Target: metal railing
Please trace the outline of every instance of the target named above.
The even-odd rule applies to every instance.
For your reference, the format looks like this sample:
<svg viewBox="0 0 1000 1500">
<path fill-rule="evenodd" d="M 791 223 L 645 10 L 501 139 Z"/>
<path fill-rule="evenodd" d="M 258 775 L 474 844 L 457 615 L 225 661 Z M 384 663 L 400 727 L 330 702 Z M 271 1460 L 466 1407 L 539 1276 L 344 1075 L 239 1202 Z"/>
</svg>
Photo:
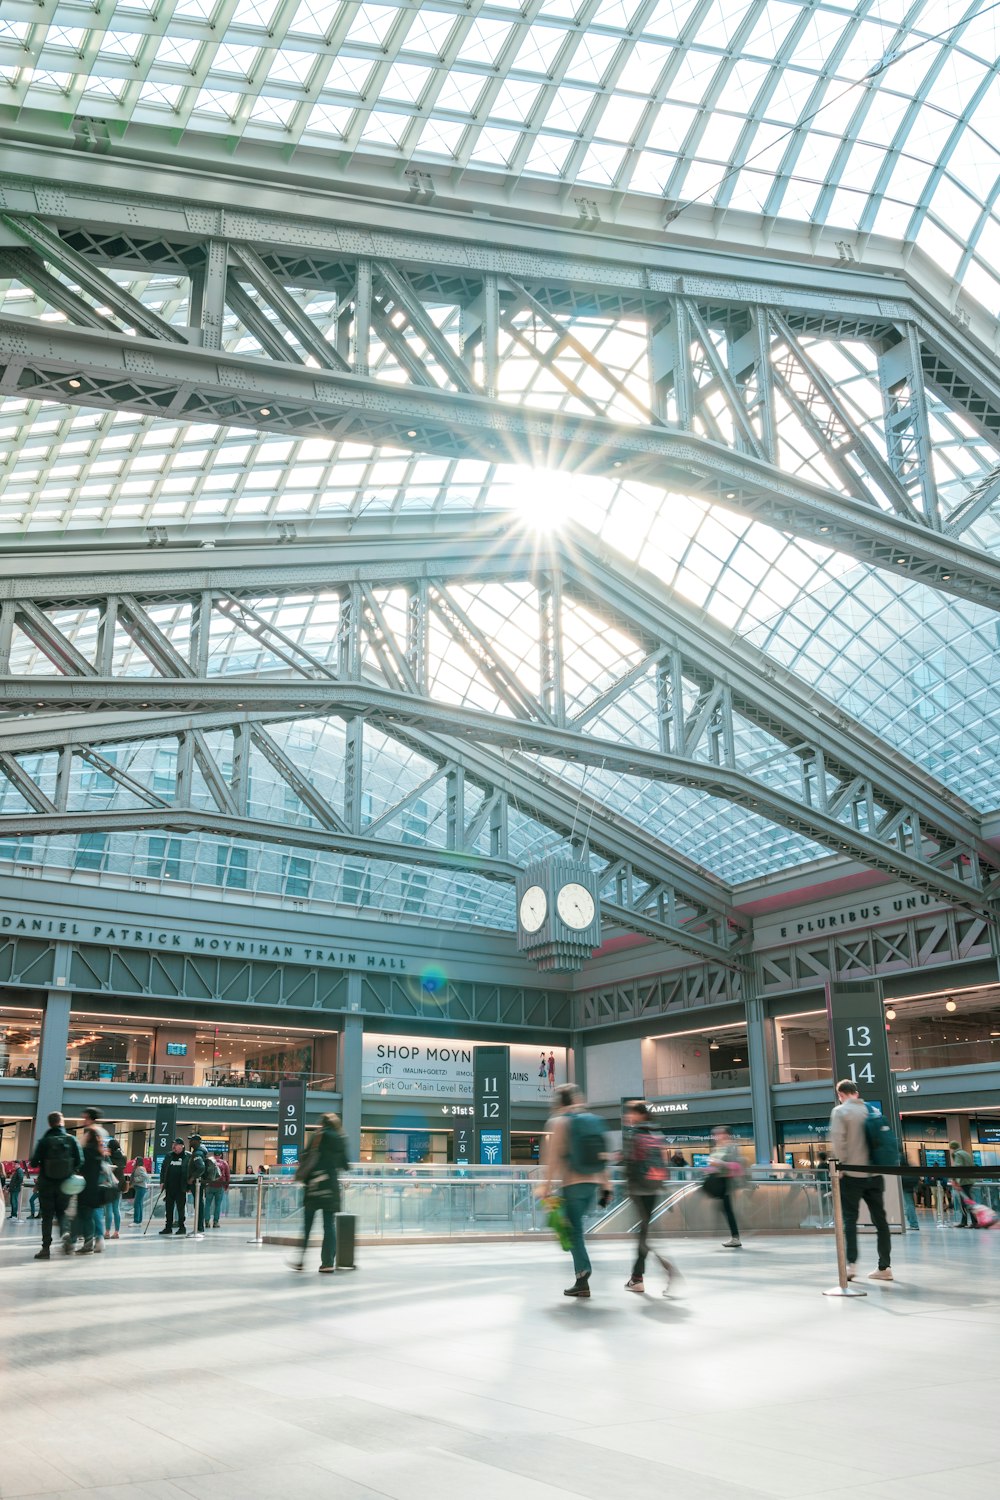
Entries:
<svg viewBox="0 0 1000 1500">
<path fill-rule="evenodd" d="M 205 1067 L 171 1068 L 160 1065 L 137 1069 L 127 1064 L 85 1065 L 66 1072 L 65 1082 L 101 1084 L 106 1083 L 132 1084 L 148 1086 L 171 1086 L 237 1088 L 243 1090 L 275 1090 L 283 1080 L 294 1077 L 295 1081 L 304 1081 L 310 1090 L 338 1092 L 337 1074 L 327 1072 L 292 1074 L 287 1071 L 259 1071 L 241 1072 Z"/>
<path fill-rule="evenodd" d="M 685 1073 L 645 1077 L 643 1083 L 643 1093 L 646 1098 L 656 1098 L 681 1094 L 701 1093 L 750 1087 L 750 1067 L 741 1068 L 737 1067 L 717 1070 L 710 1073 Z"/>
</svg>

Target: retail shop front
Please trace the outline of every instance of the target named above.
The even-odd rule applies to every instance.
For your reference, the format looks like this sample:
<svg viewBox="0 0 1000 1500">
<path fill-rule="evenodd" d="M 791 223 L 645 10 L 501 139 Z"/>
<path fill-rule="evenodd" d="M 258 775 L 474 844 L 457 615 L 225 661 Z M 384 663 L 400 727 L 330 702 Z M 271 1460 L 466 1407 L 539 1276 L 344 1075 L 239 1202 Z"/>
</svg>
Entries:
<svg viewBox="0 0 1000 1500">
<path fill-rule="evenodd" d="M 363 1041 L 361 1161 L 403 1164 L 443 1164 L 462 1159 L 462 1136 L 472 1134 L 473 1040 L 454 1037 L 366 1033 Z M 551 1112 L 552 1090 L 567 1079 L 566 1047 L 510 1042 L 511 1152 L 513 1162 L 528 1164 L 538 1159 L 545 1124 Z"/>
<path fill-rule="evenodd" d="M 653 1118 L 669 1152 L 683 1158 L 686 1165 L 705 1166 L 711 1149 L 711 1133 L 715 1126 L 726 1126 L 732 1135 L 747 1165 L 752 1165 L 754 1160 L 754 1135 L 751 1120 L 750 1089 L 732 1089 L 721 1091 L 652 1098 L 647 1101 Z"/>
</svg>

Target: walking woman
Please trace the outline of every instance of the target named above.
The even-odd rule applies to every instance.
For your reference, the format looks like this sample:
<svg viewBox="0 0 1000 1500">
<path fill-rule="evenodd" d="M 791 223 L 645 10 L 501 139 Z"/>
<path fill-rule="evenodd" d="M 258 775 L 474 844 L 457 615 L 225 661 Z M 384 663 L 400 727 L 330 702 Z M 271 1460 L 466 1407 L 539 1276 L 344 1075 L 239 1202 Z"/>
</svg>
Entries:
<svg viewBox="0 0 1000 1500">
<path fill-rule="evenodd" d="M 336 1232 L 334 1215 L 340 1208 L 341 1201 L 339 1175 L 349 1170 L 346 1145 L 340 1119 L 335 1113 L 324 1114 L 313 1134 L 295 1177 L 304 1184 L 304 1230 L 300 1260 L 292 1268 L 302 1272 L 313 1222 L 318 1212 L 322 1214 L 323 1228 L 320 1273 L 333 1274 L 336 1254 Z"/>
<path fill-rule="evenodd" d="M 723 1243 L 725 1248 L 742 1248 L 739 1230 L 734 1212 L 732 1198 L 733 1191 L 743 1173 L 742 1159 L 730 1133 L 725 1126 L 717 1126 L 712 1131 L 712 1149 L 708 1164 L 708 1174 L 703 1185 L 707 1193 L 717 1201 L 726 1219 L 731 1238 Z"/>
<path fill-rule="evenodd" d="M 136 1226 L 141 1226 L 143 1222 L 144 1207 L 149 1188 L 150 1174 L 146 1168 L 142 1157 L 136 1157 L 134 1162 L 130 1181 L 133 1192 L 134 1204 L 134 1217 L 133 1221 Z"/>
</svg>

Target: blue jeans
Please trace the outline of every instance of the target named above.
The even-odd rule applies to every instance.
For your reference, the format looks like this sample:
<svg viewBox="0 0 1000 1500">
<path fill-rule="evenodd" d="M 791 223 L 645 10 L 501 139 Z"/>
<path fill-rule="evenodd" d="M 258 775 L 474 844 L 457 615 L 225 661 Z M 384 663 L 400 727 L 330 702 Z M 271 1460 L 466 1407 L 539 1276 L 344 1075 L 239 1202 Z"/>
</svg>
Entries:
<svg viewBox="0 0 1000 1500">
<path fill-rule="evenodd" d="M 920 1226 L 918 1220 L 914 1194 L 912 1190 L 903 1189 L 902 1193 L 904 1212 L 908 1229 L 919 1231 Z"/>
<path fill-rule="evenodd" d="M 29 1201 L 29 1216 L 38 1216 L 39 1206 L 39 1197 L 37 1189 L 33 1189 Z"/>
<path fill-rule="evenodd" d="M 20 1193 L 21 1188 L 10 1188 L 10 1215 L 12 1219 L 18 1217 Z"/>
<path fill-rule="evenodd" d="M 597 1193 L 597 1185 L 593 1183 L 578 1183 L 563 1187 L 562 1193 L 565 1212 L 571 1231 L 571 1249 L 574 1271 L 577 1276 L 590 1272 L 592 1268 L 590 1259 L 586 1249 L 584 1237 L 584 1223 L 586 1216 L 592 1209 Z"/>
<path fill-rule="evenodd" d="M 112 1231 L 112 1224 L 115 1231 L 120 1231 L 121 1222 L 120 1193 L 103 1208 L 105 1234 L 109 1235 Z"/>
<path fill-rule="evenodd" d="M 304 1260 L 312 1226 L 317 1213 L 322 1214 L 323 1224 L 323 1240 L 321 1254 L 321 1267 L 334 1267 L 336 1252 L 336 1229 L 333 1209 L 314 1205 L 306 1201 L 304 1208 L 304 1233 L 302 1245 L 302 1260 Z"/>
<path fill-rule="evenodd" d="M 143 1221 L 143 1214 L 145 1202 L 149 1187 L 144 1186 L 135 1188 L 134 1193 L 134 1224 L 141 1225 Z"/>
<path fill-rule="evenodd" d="M 99 1237 L 103 1221 L 102 1217 L 103 1213 L 102 1208 L 86 1206 L 78 1203 L 76 1216 L 71 1222 L 70 1234 L 73 1241 L 79 1238 L 83 1239 L 85 1243 L 92 1243 Z"/>
<path fill-rule="evenodd" d="M 214 1227 L 218 1227 L 223 1205 L 225 1190 L 222 1186 L 214 1185 L 205 1188 L 205 1212 L 206 1220 L 212 1223 Z"/>
</svg>

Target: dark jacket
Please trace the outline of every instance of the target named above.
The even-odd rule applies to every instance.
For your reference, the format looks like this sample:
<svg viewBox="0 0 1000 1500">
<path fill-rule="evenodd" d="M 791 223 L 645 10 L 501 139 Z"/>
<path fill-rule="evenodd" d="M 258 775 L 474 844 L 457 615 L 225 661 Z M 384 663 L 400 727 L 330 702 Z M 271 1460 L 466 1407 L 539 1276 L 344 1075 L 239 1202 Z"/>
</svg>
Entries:
<svg viewBox="0 0 1000 1500">
<path fill-rule="evenodd" d="M 341 1204 L 339 1174 L 349 1169 L 345 1138 L 342 1132 L 334 1128 L 324 1127 L 317 1147 L 309 1146 L 307 1160 L 309 1173 L 305 1186 L 305 1196 L 311 1206 L 338 1211 Z"/>
<path fill-rule="evenodd" d="M 628 1191 L 633 1196 L 655 1195 L 662 1191 L 667 1175 L 664 1157 L 662 1137 L 647 1125 L 641 1125 L 626 1132 L 623 1143 L 622 1159 Z"/>
<path fill-rule="evenodd" d="M 51 1148 L 51 1143 L 54 1138 L 62 1138 L 71 1143 L 75 1156 L 75 1163 L 72 1173 L 81 1173 L 83 1156 L 79 1141 L 62 1126 L 48 1128 L 37 1142 L 31 1160 L 31 1166 L 38 1169 L 37 1189 L 40 1195 L 53 1195 L 61 1191 L 61 1183 L 47 1176 L 45 1164 Z"/>
<path fill-rule="evenodd" d="M 175 1197 L 183 1199 L 187 1189 L 190 1153 L 185 1150 L 176 1157 L 172 1152 L 165 1157 L 161 1166 L 160 1177 L 161 1186 L 170 1191 Z"/>
<path fill-rule="evenodd" d="M 105 1154 L 101 1144 L 91 1139 L 83 1144 L 81 1173 L 84 1179 L 85 1185 L 79 1196 L 79 1205 L 88 1208 L 97 1208 L 102 1206 L 101 1192 L 102 1170 Z"/>
<path fill-rule="evenodd" d="M 196 1181 L 204 1182 L 207 1170 L 206 1161 L 207 1153 L 203 1145 L 199 1145 L 189 1153 L 187 1180 L 189 1185 L 193 1186 Z"/>
</svg>

